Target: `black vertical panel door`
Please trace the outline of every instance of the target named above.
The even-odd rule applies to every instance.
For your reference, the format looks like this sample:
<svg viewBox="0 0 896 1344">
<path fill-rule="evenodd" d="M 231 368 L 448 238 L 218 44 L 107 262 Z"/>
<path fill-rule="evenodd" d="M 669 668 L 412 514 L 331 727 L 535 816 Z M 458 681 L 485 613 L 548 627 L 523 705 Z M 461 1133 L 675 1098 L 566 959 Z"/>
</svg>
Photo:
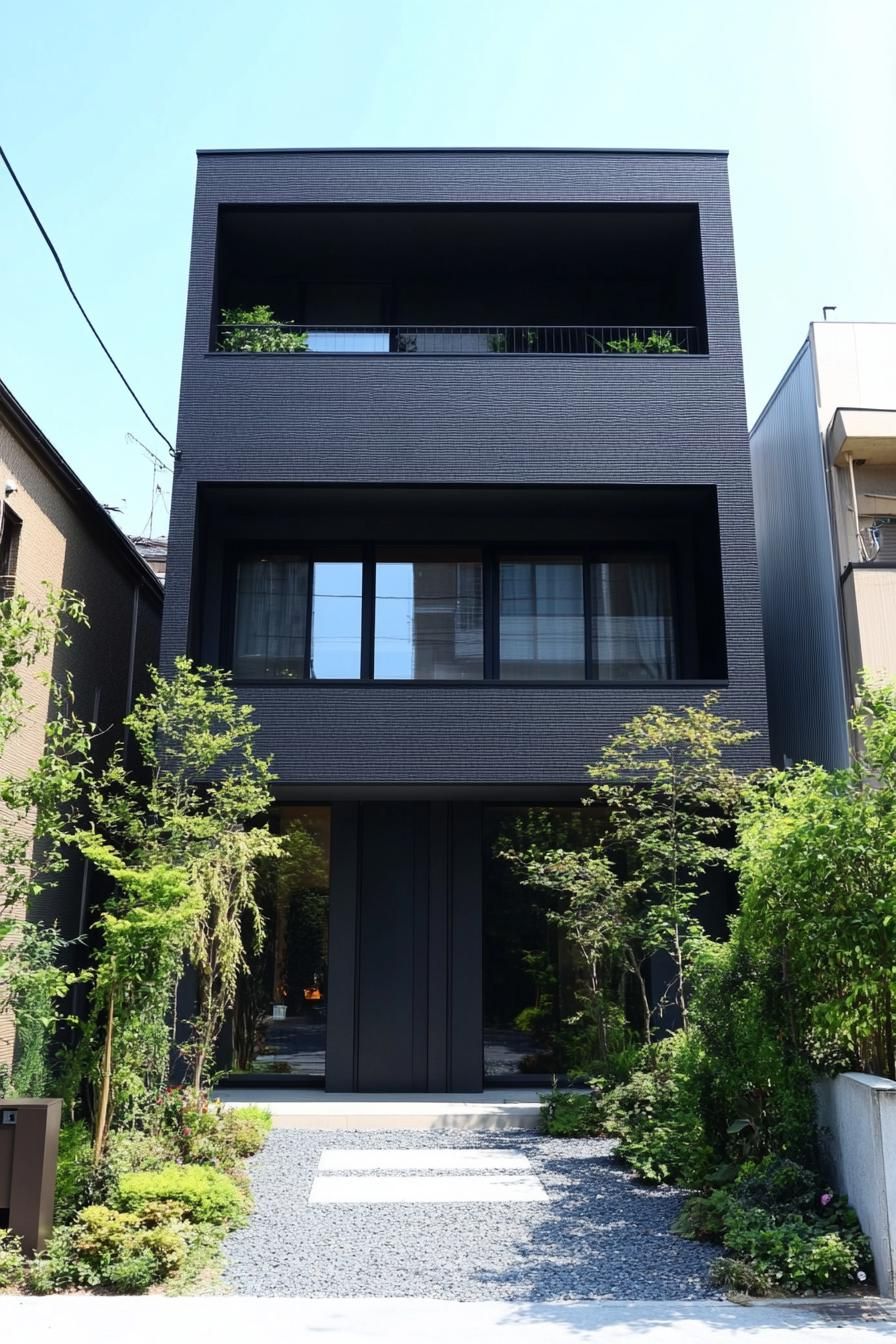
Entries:
<svg viewBox="0 0 896 1344">
<path fill-rule="evenodd" d="M 392 802 L 365 802 L 334 806 L 330 939 L 329 1013 L 327 1043 L 327 1089 L 334 1091 L 479 1091 L 482 1084 L 481 945 L 481 833 L 479 805 Z"/>
<path fill-rule="evenodd" d="M 427 1019 L 426 931 L 425 927 L 428 866 L 427 810 L 423 804 L 365 804 L 361 809 L 360 853 L 359 956 L 357 991 L 357 1077 L 359 1090 L 417 1090 L 426 1088 L 425 1063 Z"/>
</svg>

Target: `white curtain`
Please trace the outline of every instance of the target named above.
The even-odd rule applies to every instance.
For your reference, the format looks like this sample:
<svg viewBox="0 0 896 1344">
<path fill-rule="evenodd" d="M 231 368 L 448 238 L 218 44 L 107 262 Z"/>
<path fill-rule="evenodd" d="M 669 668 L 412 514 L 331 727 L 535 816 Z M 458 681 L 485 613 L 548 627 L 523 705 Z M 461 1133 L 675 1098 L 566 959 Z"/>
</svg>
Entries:
<svg viewBox="0 0 896 1344">
<path fill-rule="evenodd" d="M 663 557 L 634 557 L 595 564 L 593 575 L 594 635 L 594 657 L 599 676 L 609 680 L 669 680 L 675 676 L 675 655 L 671 576 L 669 562 Z"/>
<path fill-rule="evenodd" d="M 307 560 L 295 557 L 259 559 L 240 563 L 238 572 L 234 651 L 234 670 L 237 675 L 301 674 L 305 650 L 308 572 Z"/>
</svg>

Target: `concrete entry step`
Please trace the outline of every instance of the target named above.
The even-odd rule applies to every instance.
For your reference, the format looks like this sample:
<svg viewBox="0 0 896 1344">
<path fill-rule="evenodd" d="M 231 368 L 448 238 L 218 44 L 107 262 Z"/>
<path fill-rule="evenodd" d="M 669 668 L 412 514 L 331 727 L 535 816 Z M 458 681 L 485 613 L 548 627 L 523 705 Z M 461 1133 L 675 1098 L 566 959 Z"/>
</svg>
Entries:
<svg viewBox="0 0 896 1344">
<path fill-rule="evenodd" d="M 393 1093 L 333 1093 L 315 1089 L 220 1088 L 213 1095 L 228 1107 L 259 1105 L 271 1110 L 274 1128 L 366 1130 L 427 1130 L 450 1129 L 477 1131 L 524 1130 L 535 1131 L 538 1127 L 541 1094 L 534 1090 L 489 1090 L 479 1093 Z"/>
</svg>

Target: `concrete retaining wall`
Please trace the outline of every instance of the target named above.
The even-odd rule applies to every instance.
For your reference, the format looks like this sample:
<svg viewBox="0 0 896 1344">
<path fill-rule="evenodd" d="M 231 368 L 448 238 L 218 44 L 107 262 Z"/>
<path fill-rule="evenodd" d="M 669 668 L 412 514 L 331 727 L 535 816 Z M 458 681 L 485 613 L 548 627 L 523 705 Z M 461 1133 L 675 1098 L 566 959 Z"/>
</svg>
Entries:
<svg viewBox="0 0 896 1344">
<path fill-rule="evenodd" d="M 816 1085 L 822 1146 L 833 1184 L 847 1197 L 859 1216 L 863 1229 L 871 1240 L 876 1274 L 880 1294 L 896 1297 L 896 1082 L 870 1075 L 846 1073 L 835 1078 L 819 1080 Z"/>
</svg>

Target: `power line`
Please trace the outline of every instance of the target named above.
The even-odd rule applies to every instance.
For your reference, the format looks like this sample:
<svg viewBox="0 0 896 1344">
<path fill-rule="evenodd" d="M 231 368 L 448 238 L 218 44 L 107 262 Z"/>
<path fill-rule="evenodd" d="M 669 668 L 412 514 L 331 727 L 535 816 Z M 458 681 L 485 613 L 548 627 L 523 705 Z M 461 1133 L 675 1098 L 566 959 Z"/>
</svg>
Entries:
<svg viewBox="0 0 896 1344">
<path fill-rule="evenodd" d="M 177 457 L 176 450 L 171 442 L 151 417 L 109 350 L 87 313 L 73 287 L 55 247 L 1 145 L 0 155 L 6 168 L 44 240 L 75 303 L 104 353 L 146 420 L 156 433 L 166 444 L 172 457 Z"/>
</svg>

